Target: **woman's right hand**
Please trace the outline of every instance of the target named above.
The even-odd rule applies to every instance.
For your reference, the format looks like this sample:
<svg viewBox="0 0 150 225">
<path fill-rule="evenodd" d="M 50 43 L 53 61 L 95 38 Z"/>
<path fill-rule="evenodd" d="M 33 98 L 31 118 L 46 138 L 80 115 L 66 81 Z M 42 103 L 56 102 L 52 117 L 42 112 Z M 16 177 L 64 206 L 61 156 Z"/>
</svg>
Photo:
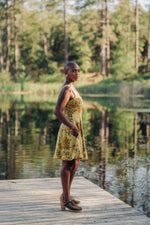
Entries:
<svg viewBox="0 0 150 225">
<path fill-rule="evenodd" d="M 72 128 L 72 132 L 73 136 L 77 137 L 79 133 L 78 127 L 77 129 L 74 125 Z"/>
</svg>

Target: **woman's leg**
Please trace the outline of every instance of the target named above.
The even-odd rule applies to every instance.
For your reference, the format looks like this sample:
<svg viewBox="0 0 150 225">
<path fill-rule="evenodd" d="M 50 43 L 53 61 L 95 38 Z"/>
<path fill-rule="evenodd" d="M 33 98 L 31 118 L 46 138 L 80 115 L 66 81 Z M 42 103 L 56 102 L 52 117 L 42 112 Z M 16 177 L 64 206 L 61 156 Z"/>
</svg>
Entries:
<svg viewBox="0 0 150 225">
<path fill-rule="evenodd" d="M 61 174 L 61 178 L 63 190 L 63 194 L 60 197 L 61 210 L 65 211 L 65 208 L 68 208 L 70 211 L 75 212 L 81 212 L 82 210 L 82 208 L 77 205 L 76 204 L 73 200 L 70 201 L 70 185 L 72 181 L 76 170 L 78 165 L 78 161 L 80 160 L 73 160 L 71 161 L 63 161 L 62 165 Z"/>
<path fill-rule="evenodd" d="M 64 203 L 66 203 L 70 201 L 70 183 L 71 173 L 71 169 L 74 163 L 72 159 L 72 161 L 68 161 L 64 160 L 62 163 L 61 176 L 61 180 L 63 191 L 63 199 Z"/>
<path fill-rule="evenodd" d="M 69 188 L 70 190 L 71 186 L 74 176 L 79 164 L 80 159 L 74 159 L 73 162 L 73 164 L 70 171 L 70 184 Z"/>
</svg>

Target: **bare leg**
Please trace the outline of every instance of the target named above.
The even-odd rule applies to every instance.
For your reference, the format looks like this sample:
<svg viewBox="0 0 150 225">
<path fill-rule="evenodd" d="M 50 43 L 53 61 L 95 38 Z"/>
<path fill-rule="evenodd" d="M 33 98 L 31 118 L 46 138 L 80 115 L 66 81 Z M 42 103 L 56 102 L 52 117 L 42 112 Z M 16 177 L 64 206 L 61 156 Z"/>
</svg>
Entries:
<svg viewBox="0 0 150 225">
<path fill-rule="evenodd" d="M 71 168 L 70 173 L 70 189 L 71 187 L 71 186 L 74 176 L 79 164 L 80 159 L 75 159 L 73 160 L 74 162 Z"/>
<path fill-rule="evenodd" d="M 70 183 L 71 173 L 71 169 L 74 163 L 72 159 L 72 161 L 68 161 L 64 160 L 62 163 L 61 176 L 61 180 L 63 191 L 63 197 L 64 203 L 65 203 L 69 202 L 70 198 Z"/>
</svg>

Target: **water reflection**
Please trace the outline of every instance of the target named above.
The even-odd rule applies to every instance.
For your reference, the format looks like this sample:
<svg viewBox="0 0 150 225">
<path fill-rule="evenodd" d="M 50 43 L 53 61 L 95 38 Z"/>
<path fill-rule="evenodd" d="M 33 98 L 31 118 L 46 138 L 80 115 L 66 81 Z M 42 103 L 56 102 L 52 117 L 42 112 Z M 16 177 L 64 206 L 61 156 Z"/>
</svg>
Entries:
<svg viewBox="0 0 150 225">
<path fill-rule="evenodd" d="M 93 127 L 87 136 L 87 140 L 89 140 L 91 134 L 94 134 L 94 141 L 93 139 L 94 146 L 92 150 L 92 144 L 89 148 L 89 152 L 91 151 L 90 159 L 88 163 L 87 172 L 81 173 L 91 179 L 105 189 L 109 191 L 119 198 L 136 208 L 137 208 L 144 212 L 149 216 L 150 210 L 150 176 L 149 167 L 150 169 L 149 138 L 150 124 L 148 121 L 150 114 L 138 112 L 127 112 L 119 110 L 113 110 L 101 109 L 100 116 L 94 111 L 91 113 L 92 117 L 91 123 Z M 96 121 L 94 124 L 92 121 Z M 93 133 L 92 131 L 96 131 Z"/>
<path fill-rule="evenodd" d="M 51 103 L 46 104 L 41 102 L 29 102 L 17 101 L 12 100 L 5 102 L 5 98 L 1 100 L 0 119 L 0 138 L 1 142 L 0 149 L 0 179 L 10 179 L 27 178 L 49 176 L 55 176 L 55 166 L 52 159 L 54 146 L 59 123 L 56 119 L 53 114 L 53 109 L 50 104 Z M 51 167 L 48 165 L 51 164 Z"/>
<path fill-rule="evenodd" d="M 145 213 L 148 216 L 150 216 L 150 112 L 146 107 L 145 102 L 143 108 L 139 111 L 140 101 L 138 98 L 138 104 L 131 105 L 126 100 L 127 106 L 124 100 L 121 106 L 121 101 L 118 97 L 115 104 L 114 98 L 104 101 L 104 98 L 85 99 L 85 104 L 83 112 L 84 118 L 84 130 L 89 157 L 89 161 L 81 161 L 80 166 L 77 173 L 86 177 L 110 192 L 117 197 Z M 1 96 L 0 105 L 0 179 L 14 179 L 25 178 L 48 177 L 54 177 L 59 176 L 61 164 L 60 160 L 53 160 L 53 156 L 58 129 L 60 124 L 53 113 L 56 101 L 56 97 L 45 97 L 29 96 Z M 143 106 L 142 100 L 141 106 Z"/>
</svg>

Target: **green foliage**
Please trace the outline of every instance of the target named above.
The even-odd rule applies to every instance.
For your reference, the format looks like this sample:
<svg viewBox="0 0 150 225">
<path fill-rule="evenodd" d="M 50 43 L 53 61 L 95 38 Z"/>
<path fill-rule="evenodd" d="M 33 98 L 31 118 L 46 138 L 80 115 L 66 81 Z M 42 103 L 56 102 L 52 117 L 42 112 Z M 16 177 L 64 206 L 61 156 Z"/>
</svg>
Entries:
<svg viewBox="0 0 150 225">
<path fill-rule="evenodd" d="M 20 83 L 18 83 L 8 82 L 10 83 L 0 84 L 0 91 L 3 92 L 7 93 L 12 92 L 20 92 L 21 91 L 21 87 Z"/>
<path fill-rule="evenodd" d="M 110 122 L 111 120 L 110 129 L 111 127 L 110 132 L 111 138 L 110 142 L 115 142 L 113 141 L 115 138 L 117 146 L 117 147 L 126 149 L 124 148 L 126 148 L 125 138 L 127 134 L 130 142 L 132 142 L 133 134 L 133 127 L 134 117 L 133 113 L 121 112 L 113 110 L 112 110 L 110 114 Z M 132 149 L 133 147 L 133 145 L 131 145 L 127 148 Z"/>
<path fill-rule="evenodd" d="M 107 78 L 109 79 L 105 79 L 98 83 L 93 85 L 89 85 L 78 88 L 80 92 L 90 94 L 88 93 L 97 94 L 112 94 L 116 95 L 120 94 L 120 90 L 121 80 L 114 78 Z"/>
<path fill-rule="evenodd" d="M 88 43 L 86 43 L 82 46 L 80 54 L 81 59 L 80 62 L 80 66 L 83 71 L 87 73 L 90 69 L 92 65 L 91 64 L 91 58 L 92 54 L 90 49 L 88 45 Z"/>
<path fill-rule="evenodd" d="M 53 60 L 59 62 L 59 64 L 63 63 L 64 61 L 64 35 L 63 26 L 62 22 L 57 26 L 55 26 L 52 30 L 51 37 L 50 41 L 51 41 L 50 49 L 53 57 Z"/>
<path fill-rule="evenodd" d="M 121 80 L 117 78 L 111 77 L 110 78 L 104 79 L 99 83 L 102 85 L 114 83 L 117 84 L 121 83 Z"/>
<path fill-rule="evenodd" d="M 65 78 L 64 75 L 59 72 L 57 73 L 54 74 L 56 75 L 52 74 L 54 75 L 46 74 L 42 74 L 40 77 L 40 83 L 52 83 L 50 84 L 54 83 L 58 83 L 58 79 L 60 83 L 63 83 Z"/>
<path fill-rule="evenodd" d="M 141 75 L 146 73 L 147 71 L 147 64 L 145 63 L 141 63 L 139 66 L 139 74 L 141 74 Z"/>
<path fill-rule="evenodd" d="M 91 66 L 90 70 L 88 71 L 93 72 L 91 71 L 99 72 L 100 70 L 100 65 L 99 61 L 94 61 Z"/>
<path fill-rule="evenodd" d="M 48 70 L 49 74 L 61 73 L 60 72 L 58 68 L 57 62 L 51 61 L 48 63 Z"/>
<path fill-rule="evenodd" d="M 59 72 L 64 64 L 64 32 L 63 1 L 54 0 L 50 1 L 40 0 L 42 1 L 31 1 L 25 0 L 23 6 L 21 1 L 16 0 L 16 9 L 14 6 L 14 1 L 9 0 L 9 11 L 8 18 L 11 22 L 8 26 L 6 23 L 6 15 L 5 11 L 7 2 L 3 1 L 0 4 L 0 47 L 1 45 L 0 54 L 3 58 L 3 66 L 4 70 L 6 66 L 6 61 L 5 63 L 7 49 L 6 44 L 7 34 L 6 29 L 9 25 L 10 35 L 9 34 L 10 43 L 9 56 L 10 62 L 10 67 L 11 80 L 15 80 L 15 76 L 18 82 L 24 82 L 32 80 L 36 82 L 42 81 L 49 82 L 49 78 L 48 75 L 54 75 Z M 144 75 L 146 71 L 147 45 L 148 39 L 148 12 L 144 11 L 140 5 L 139 8 L 139 73 L 142 77 L 135 73 L 135 11 L 133 3 L 129 5 L 127 0 L 121 0 L 116 4 L 111 3 L 108 8 L 109 14 L 109 26 L 104 29 L 105 35 L 110 41 L 110 70 L 111 74 L 114 78 L 130 80 L 135 79 L 149 79 L 149 75 Z M 76 61 L 80 66 L 83 72 L 100 72 L 100 54 L 104 41 L 102 33 L 102 12 L 101 3 L 94 0 L 84 0 L 80 1 L 76 0 L 74 6 L 69 2 L 67 7 L 68 17 L 68 39 L 69 61 Z M 18 68 L 16 73 L 15 66 L 15 55 L 16 53 L 18 58 Z M 3 83 L 8 82 L 10 78 L 0 78 Z M 18 49 L 15 54 L 15 45 L 17 43 Z M 14 15 L 16 15 L 16 23 L 14 23 Z M 2 70 L 2 66 L 0 65 L 1 70 Z"/>
<path fill-rule="evenodd" d="M 5 84 L 9 82 L 10 80 L 10 74 L 8 74 L 5 72 L 1 72 L 0 75 L 0 82 L 1 84 Z"/>
<path fill-rule="evenodd" d="M 112 65 L 111 66 L 110 71 L 112 75 L 113 73 L 113 76 L 119 78 L 123 79 L 124 78 L 128 75 L 134 75 L 136 71 L 135 72 L 134 63 L 134 53 L 132 52 L 130 52 L 128 56 L 127 53 L 125 56 L 124 52 L 125 53 L 124 49 L 120 48 L 122 47 L 120 46 L 119 45 L 118 50 L 115 55 L 115 59 Z"/>
</svg>

